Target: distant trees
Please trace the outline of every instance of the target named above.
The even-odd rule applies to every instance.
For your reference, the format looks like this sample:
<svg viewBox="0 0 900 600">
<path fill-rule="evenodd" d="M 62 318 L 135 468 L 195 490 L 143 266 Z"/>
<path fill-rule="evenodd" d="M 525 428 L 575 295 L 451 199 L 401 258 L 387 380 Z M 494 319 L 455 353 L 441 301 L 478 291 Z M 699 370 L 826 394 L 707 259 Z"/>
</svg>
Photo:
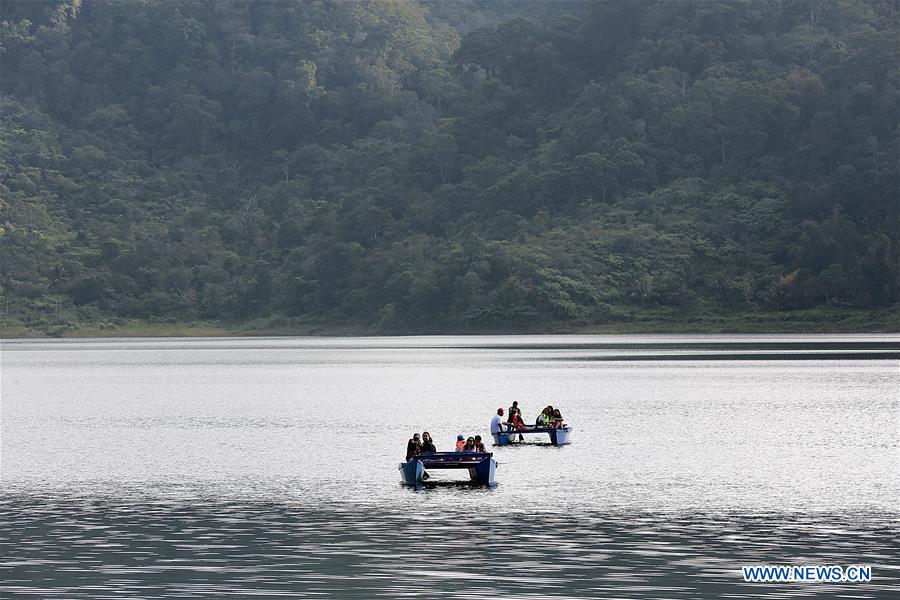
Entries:
<svg viewBox="0 0 900 600">
<path fill-rule="evenodd" d="M 898 13 L 894 2 L 676 2 L 636 1 L 528 3 L 323 2 L 7 0 L 0 18 L 0 253 L 0 321 L 43 326 L 89 320 L 126 318 L 246 320 L 274 315 L 377 324 L 385 328 L 500 327 L 547 321 L 600 321 L 653 311 L 711 312 L 788 310 L 823 306 L 896 309 L 900 294 L 900 179 L 898 149 L 900 82 L 896 50 Z"/>
</svg>

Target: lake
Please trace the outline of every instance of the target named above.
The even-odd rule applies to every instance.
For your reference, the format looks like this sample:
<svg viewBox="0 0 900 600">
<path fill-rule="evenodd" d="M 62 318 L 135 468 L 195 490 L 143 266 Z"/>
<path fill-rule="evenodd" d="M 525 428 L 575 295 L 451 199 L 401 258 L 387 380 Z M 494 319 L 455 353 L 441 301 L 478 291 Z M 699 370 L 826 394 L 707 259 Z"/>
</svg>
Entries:
<svg viewBox="0 0 900 600">
<path fill-rule="evenodd" d="M 900 337 L 886 335 L 782 336 L 580 336 L 7 340 L 2 347 L 1 592 L 7 597 L 79 598 L 220 596 L 357 597 L 545 597 L 694 598 L 889 597 L 900 584 Z M 499 462 L 496 487 L 473 487 L 456 471 L 435 472 L 432 485 L 419 489 L 401 487 L 398 468 L 411 433 L 428 430 L 441 450 L 452 450 L 457 434 L 489 436 L 490 417 L 516 399 L 529 423 L 547 403 L 559 408 L 573 429 L 572 444 L 560 448 L 539 444 L 489 448 Z M 744 583 L 740 567 L 759 564 L 871 565 L 873 580 L 867 583 Z"/>
</svg>

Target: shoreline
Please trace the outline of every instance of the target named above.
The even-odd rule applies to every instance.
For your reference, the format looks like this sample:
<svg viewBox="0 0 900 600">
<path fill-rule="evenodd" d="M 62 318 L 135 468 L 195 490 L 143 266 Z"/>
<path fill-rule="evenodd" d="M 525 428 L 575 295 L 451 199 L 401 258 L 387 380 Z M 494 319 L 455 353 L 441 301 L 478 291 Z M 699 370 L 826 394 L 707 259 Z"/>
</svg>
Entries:
<svg viewBox="0 0 900 600">
<path fill-rule="evenodd" d="M 286 319 L 272 319 L 267 322 L 226 323 L 216 322 L 180 322 L 158 323 L 139 321 L 114 320 L 110 322 L 33 327 L 16 324 L 0 325 L 0 339 L 47 338 L 98 338 L 175 337 L 283 337 L 296 336 L 329 337 L 457 335 L 495 335 L 606 334 L 613 335 L 636 334 L 782 334 L 900 333 L 900 312 L 889 310 L 876 311 L 804 311 L 773 313 L 749 313 L 729 315 L 697 315 L 681 320 L 636 316 L 631 320 L 620 320 L 601 323 L 541 323 L 504 327 L 427 326 L 381 327 L 372 324 L 352 323 L 291 322 Z"/>
</svg>

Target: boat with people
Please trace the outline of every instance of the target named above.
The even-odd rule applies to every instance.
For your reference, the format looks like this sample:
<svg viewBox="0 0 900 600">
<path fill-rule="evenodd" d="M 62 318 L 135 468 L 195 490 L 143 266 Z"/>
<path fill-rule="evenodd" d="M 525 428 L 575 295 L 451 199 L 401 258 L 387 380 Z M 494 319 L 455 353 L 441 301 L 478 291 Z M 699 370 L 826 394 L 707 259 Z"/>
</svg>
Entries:
<svg viewBox="0 0 900 600">
<path fill-rule="evenodd" d="M 524 425 L 516 429 L 510 429 L 500 432 L 492 433 L 495 445 L 503 446 L 520 443 L 524 442 L 523 434 L 548 434 L 550 443 L 555 446 L 560 446 L 569 444 L 569 437 L 573 428 L 570 426 L 565 426 L 556 428 Z"/>
<path fill-rule="evenodd" d="M 503 421 L 504 411 L 501 407 L 497 409 L 497 413 L 491 421 L 491 431 L 495 445 L 504 446 L 524 441 L 524 434 L 548 434 L 551 445 L 560 446 L 568 444 L 572 427 L 565 424 L 560 410 L 550 406 L 545 407 L 537 418 L 534 425 L 526 425 L 521 416 L 521 411 L 518 407 L 518 402 L 514 401 L 509 409 L 509 415 L 505 422 Z"/>
<path fill-rule="evenodd" d="M 493 485 L 497 463 L 492 453 L 486 451 L 481 436 L 477 435 L 467 438 L 461 434 L 457 435 L 455 450 L 450 452 L 438 452 L 431 435 L 426 431 L 421 434 L 415 432 L 408 441 L 405 461 L 399 464 L 402 482 L 407 485 L 416 486 L 430 479 L 429 470 L 448 469 L 467 469 L 471 481 L 478 484 Z M 525 434 L 548 434 L 552 445 L 559 446 L 568 444 L 572 428 L 565 424 L 559 409 L 548 406 L 542 410 L 534 425 L 525 425 L 517 402 L 513 402 L 509 410 L 509 418 L 504 422 L 504 408 L 498 408 L 491 421 L 490 429 L 495 445 L 503 446 L 515 443 L 516 438 L 522 442 Z"/>
<path fill-rule="evenodd" d="M 399 465 L 402 482 L 407 485 L 419 485 L 428 479 L 427 471 L 439 469 L 466 469 L 472 482 L 485 485 L 494 485 L 497 463 L 491 452 L 423 452 L 411 457 L 405 462 Z"/>
</svg>

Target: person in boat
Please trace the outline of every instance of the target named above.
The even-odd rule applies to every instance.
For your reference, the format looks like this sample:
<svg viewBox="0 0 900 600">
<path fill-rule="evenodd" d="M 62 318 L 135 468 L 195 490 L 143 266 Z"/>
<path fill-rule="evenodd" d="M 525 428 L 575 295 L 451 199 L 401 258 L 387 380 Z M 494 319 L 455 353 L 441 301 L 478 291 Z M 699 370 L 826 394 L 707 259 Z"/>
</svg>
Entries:
<svg viewBox="0 0 900 600">
<path fill-rule="evenodd" d="M 422 437 L 422 442 L 420 448 L 420 454 L 425 453 L 433 453 L 437 451 L 429 432 L 423 432 Z M 423 471 L 423 481 L 430 479 L 430 475 L 427 471 Z"/>
<path fill-rule="evenodd" d="M 499 433 L 504 432 L 507 428 L 503 421 L 504 408 L 497 408 L 497 414 L 492 418 L 491 425 L 491 434 Z"/>
<path fill-rule="evenodd" d="M 463 435 L 459 434 L 457 437 L 456 447 L 456 451 L 459 452 L 463 451 L 463 449 L 465 445 L 465 439 Z"/>
<path fill-rule="evenodd" d="M 536 427 L 549 427 L 549 418 L 547 414 L 547 408 L 544 408 L 537 418 L 535 423 Z"/>
<path fill-rule="evenodd" d="M 524 429 L 524 422 L 521 415 L 521 410 L 519 409 L 517 401 L 513 401 L 512 405 L 508 410 L 507 424 L 509 430 L 519 430 Z M 519 437 L 519 441 L 524 441 L 524 437 L 520 433 Z"/>
<path fill-rule="evenodd" d="M 480 435 L 476 435 L 474 439 L 474 444 L 475 450 L 473 451 L 480 452 L 484 452 L 486 451 Z"/>
<path fill-rule="evenodd" d="M 466 443 L 462 451 L 465 452 L 475 452 L 475 440 L 473 437 L 469 437 L 466 441 Z"/>
<path fill-rule="evenodd" d="M 555 428 L 560 428 L 564 427 L 564 420 L 559 409 L 554 409 L 552 417 L 552 426 Z"/>
<path fill-rule="evenodd" d="M 421 444 L 420 437 L 418 433 L 414 433 L 412 438 L 408 442 L 407 450 L 406 455 L 406 460 L 408 461 L 416 456 L 420 453 L 421 449 Z"/>
<path fill-rule="evenodd" d="M 557 428 L 561 422 L 562 418 L 560 415 L 560 422 L 557 421 L 555 415 L 560 412 L 551 405 L 548 405 L 547 409 L 547 426 L 551 428 Z"/>
<path fill-rule="evenodd" d="M 514 424 L 516 416 L 521 417 L 521 412 L 518 406 L 518 402 L 513 400 L 512 406 L 508 409 L 508 413 L 506 422 L 509 424 Z"/>
</svg>

